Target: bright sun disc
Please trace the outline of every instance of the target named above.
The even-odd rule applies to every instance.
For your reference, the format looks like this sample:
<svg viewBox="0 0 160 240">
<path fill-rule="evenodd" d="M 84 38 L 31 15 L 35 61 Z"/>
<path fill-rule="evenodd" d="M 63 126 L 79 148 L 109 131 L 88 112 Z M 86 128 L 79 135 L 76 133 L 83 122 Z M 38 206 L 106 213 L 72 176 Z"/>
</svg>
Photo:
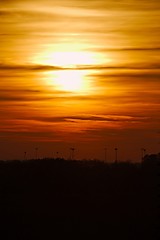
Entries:
<svg viewBox="0 0 160 240">
<path fill-rule="evenodd" d="M 93 57 L 91 53 L 85 52 L 58 52 L 53 54 L 53 58 L 51 60 L 54 65 L 63 66 L 67 67 L 77 65 L 84 65 L 93 64 Z"/>
<path fill-rule="evenodd" d="M 83 74 L 78 70 L 65 70 L 67 71 L 62 70 L 62 71 L 57 72 L 56 77 L 56 83 L 58 88 L 62 90 L 69 91 L 82 91 L 84 86 L 83 81 Z"/>
<path fill-rule="evenodd" d="M 47 65 L 57 66 L 66 68 L 70 67 L 74 67 L 78 65 L 91 65 L 96 63 L 96 57 L 94 53 L 90 52 L 82 52 L 84 51 L 70 52 L 66 51 L 62 52 L 58 51 L 60 52 L 53 52 L 39 56 L 39 57 L 36 62 L 40 63 Z"/>
<path fill-rule="evenodd" d="M 91 79 L 89 79 L 89 75 L 88 74 L 89 70 L 85 69 L 86 70 L 82 70 L 83 66 L 92 66 L 97 65 L 99 61 L 97 60 L 99 59 L 97 53 L 85 51 L 57 51 L 53 52 L 47 52 L 40 56 L 36 59 L 40 64 L 54 66 L 55 70 L 47 72 L 47 77 L 45 80 L 47 84 L 48 85 L 53 87 L 58 90 L 78 93 L 87 95 L 90 93 L 91 89 Z M 61 68 L 58 70 L 56 70 L 56 67 Z"/>
<path fill-rule="evenodd" d="M 87 79 L 86 72 L 87 71 L 79 70 L 74 69 L 76 70 L 66 70 L 52 71 L 48 72 L 47 81 L 49 85 L 54 87 L 57 90 L 70 92 L 74 92 L 82 94 L 88 94 L 90 88 L 89 79 Z"/>
</svg>

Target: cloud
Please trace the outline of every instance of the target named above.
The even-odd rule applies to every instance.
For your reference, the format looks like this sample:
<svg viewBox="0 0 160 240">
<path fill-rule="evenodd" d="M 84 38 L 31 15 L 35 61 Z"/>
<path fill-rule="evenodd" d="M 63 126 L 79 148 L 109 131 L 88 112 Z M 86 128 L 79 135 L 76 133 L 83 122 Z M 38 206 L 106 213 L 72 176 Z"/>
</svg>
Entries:
<svg viewBox="0 0 160 240">
<path fill-rule="evenodd" d="M 0 66 L 0 70 L 4 70 L 17 71 L 40 71 L 55 70 L 62 70 L 63 68 L 58 66 L 44 65 L 35 65 L 37 64 L 33 65 L 29 64 L 23 65 L 7 64 L 5 64 L 1 63 Z"/>
<path fill-rule="evenodd" d="M 148 64 L 147 63 L 135 64 L 118 65 L 100 65 L 88 66 L 84 66 L 84 68 L 83 67 L 82 65 L 82 69 L 87 69 L 102 70 L 160 70 L 160 64 L 158 63 L 152 63 L 152 62 Z"/>
<path fill-rule="evenodd" d="M 21 90 L 15 89 L 9 89 L 1 88 L 1 92 L 6 93 L 13 93 L 11 94 L 16 93 L 22 93 L 20 94 L 29 93 L 42 93 L 42 91 L 41 90 L 29 89 L 19 89 Z"/>
<path fill-rule="evenodd" d="M 76 65 L 73 67 L 65 67 L 49 65 L 27 64 L 25 65 L 8 64 L 5 64 L 1 63 L 0 66 L 0 70 L 17 71 L 41 71 L 68 70 L 109 70 L 160 70 L 160 64 L 159 62 L 155 63 L 152 63 L 152 62 L 148 64 L 147 63 L 135 64 L 117 65 L 108 65 L 110 64 L 104 65 Z"/>
<path fill-rule="evenodd" d="M 110 72 L 103 70 L 105 71 L 91 73 L 90 76 L 94 77 L 98 79 L 102 82 L 107 80 L 107 83 L 111 82 L 111 83 L 115 82 L 122 83 L 131 83 L 129 84 L 140 82 L 140 83 L 147 82 L 154 82 L 152 81 L 159 83 L 160 73 L 160 69 L 158 69 L 155 71 L 152 69 L 143 69 L 140 71 L 135 71 L 131 69 L 128 70 L 130 71 L 119 71 L 115 69 L 115 71 L 108 71 Z"/>
<path fill-rule="evenodd" d="M 1 88 L 0 98 L 0 102 L 9 102 L 13 101 L 15 105 L 24 102 L 45 101 L 55 100 L 58 101 L 70 100 L 72 101 L 76 100 L 81 101 L 85 101 L 90 100 L 95 101 L 99 99 L 98 96 L 89 96 L 73 95 L 72 97 L 72 93 L 68 91 L 58 90 L 50 90 L 46 90 L 26 89 L 9 89 Z"/>
<path fill-rule="evenodd" d="M 37 99 L 36 97 L 29 97 L 25 96 L 27 97 L 23 96 L 11 96 L 13 95 L 8 96 L 3 94 L 1 94 L 0 99 L 0 101 L 4 101 L 2 102 L 7 101 L 37 101 Z M 38 100 L 44 100 L 44 98 L 39 98 Z"/>
<path fill-rule="evenodd" d="M 1 102 L 8 102 L 13 101 L 17 102 L 22 101 L 20 102 L 30 101 L 45 100 L 45 97 L 41 96 L 42 92 L 43 91 L 37 90 L 27 89 L 23 89 L 17 90 L 19 89 L 5 89 L 1 88 L 0 101 Z"/>
<path fill-rule="evenodd" d="M 97 48 L 98 49 L 94 48 L 93 50 L 95 51 L 96 49 L 97 51 L 101 50 L 103 52 L 137 52 L 141 51 L 139 52 L 144 51 L 144 52 L 147 51 L 147 52 L 150 51 L 155 52 L 160 51 L 160 46 L 155 46 L 157 47 L 152 46 L 154 47 L 139 47 L 123 48 L 118 47 L 120 48 L 99 48 L 101 49 Z"/>
<path fill-rule="evenodd" d="M 84 115 L 78 116 L 80 115 L 74 116 L 75 115 L 71 115 L 69 116 L 65 116 L 47 117 L 32 117 L 28 118 L 28 120 L 32 120 L 36 121 L 49 123 L 64 122 L 76 122 L 80 121 L 84 122 L 88 121 L 95 122 L 123 122 L 144 121 L 148 119 L 149 118 L 139 116 L 135 116 L 123 115 L 125 116 L 117 115 L 102 115 L 104 116 L 98 115 Z M 22 117 L 21 119 L 23 119 Z M 25 119 L 26 121 L 26 118 Z"/>
<path fill-rule="evenodd" d="M 19 8 L 13 8 L 13 9 L 8 7 L 2 10 L 0 10 L 0 16 L 3 23 L 3 21 L 7 22 L 12 23 L 13 20 L 13 23 L 19 23 L 20 21 L 25 22 L 23 21 L 27 20 L 27 23 L 36 22 L 40 22 L 38 23 L 45 22 L 52 22 L 58 18 L 58 14 L 53 8 L 53 11 L 44 11 L 44 10 L 43 6 L 41 9 L 35 8 L 25 9 L 25 6 L 23 9 Z M 12 21 L 9 20 L 12 19 Z"/>
</svg>

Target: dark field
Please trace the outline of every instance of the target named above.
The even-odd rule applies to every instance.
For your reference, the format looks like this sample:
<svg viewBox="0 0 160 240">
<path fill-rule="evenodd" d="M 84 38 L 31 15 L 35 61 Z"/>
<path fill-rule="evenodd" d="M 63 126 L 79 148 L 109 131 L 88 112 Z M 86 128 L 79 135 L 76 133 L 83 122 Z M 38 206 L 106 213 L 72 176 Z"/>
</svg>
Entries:
<svg viewBox="0 0 160 240">
<path fill-rule="evenodd" d="M 41 239 L 56 239 L 61 236 L 85 239 L 92 239 L 94 236 L 97 239 L 142 239 L 158 240 L 158 223 L 157 219 L 158 213 L 158 183 L 159 161 L 158 155 L 150 155 L 140 164 L 121 163 L 113 164 L 106 164 L 102 162 L 86 161 L 68 161 L 61 159 L 47 159 L 37 160 L 0 162 L 0 202 L 1 230 L 5 235 L 4 239 Z"/>
</svg>

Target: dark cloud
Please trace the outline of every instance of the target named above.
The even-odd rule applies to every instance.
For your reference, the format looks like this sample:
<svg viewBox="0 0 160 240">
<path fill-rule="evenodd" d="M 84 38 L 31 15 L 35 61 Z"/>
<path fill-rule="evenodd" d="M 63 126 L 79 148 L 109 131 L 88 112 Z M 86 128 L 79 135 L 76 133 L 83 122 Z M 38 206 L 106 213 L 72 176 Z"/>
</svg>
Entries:
<svg viewBox="0 0 160 240">
<path fill-rule="evenodd" d="M 113 69 L 118 70 L 160 70 L 160 64 L 158 63 L 148 63 L 150 64 L 144 63 L 140 63 L 142 64 L 135 64 L 119 65 L 103 65 L 91 66 L 87 66 L 85 67 L 84 65 L 84 69 L 106 70 L 115 70 Z M 83 70 L 83 67 L 82 68 Z"/>
<path fill-rule="evenodd" d="M 85 101 L 86 100 L 95 100 L 99 99 L 95 96 L 73 96 L 69 94 L 72 94 L 68 91 L 54 90 L 44 90 L 20 89 L 5 89 L 1 88 L 0 97 L 0 102 L 10 102 L 12 101 L 17 105 L 20 101 L 24 103 L 27 102 L 42 101 L 57 100 L 61 101 L 71 99 L 72 101 L 77 100 Z"/>
<path fill-rule="evenodd" d="M 0 101 L 37 101 L 37 99 L 38 98 L 34 97 L 29 97 L 25 96 L 27 97 L 23 96 L 11 96 L 13 95 L 8 96 L 3 94 L 1 94 L 0 99 Z M 42 98 L 43 101 L 45 99 L 43 98 Z M 38 99 L 38 100 L 42 100 L 40 99 Z"/>
<path fill-rule="evenodd" d="M 8 102 L 13 101 L 17 102 L 22 101 L 20 102 L 30 101 L 34 101 L 45 100 L 45 97 L 42 96 L 42 91 L 38 90 L 26 89 L 3 89 L 2 87 L 0 95 L 0 102 Z"/>
<path fill-rule="evenodd" d="M 1 63 L 0 66 L 0 70 L 9 70 L 13 71 L 11 70 L 16 71 L 43 71 L 47 70 L 45 71 L 50 70 L 62 70 L 63 68 L 57 66 L 43 65 L 29 65 L 31 64 L 23 65 L 19 65 L 9 64 L 5 64 Z"/>
<path fill-rule="evenodd" d="M 29 23 L 34 21 L 34 23 L 37 22 L 49 22 L 53 21 L 58 18 L 58 15 L 55 11 L 51 12 L 45 12 L 43 8 L 40 9 L 42 10 L 32 9 L 27 10 L 25 9 L 17 9 L 7 8 L 9 9 L 1 10 L 0 11 L 0 16 L 2 21 L 4 20 L 11 23 L 13 22 L 13 23 L 17 22 L 17 24 L 20 20 L 23 21 L 27 20 L 28 24 Z M 11 20 L 12 18 L 12 22 Z"/>
<path fill-rule="evenodd" d="M 53 97 L 41 96 L 27 96 L 29 95 L 23 96 L 21 95 L 17 96 L 7 95 L 1 94 L 0 98 L 0 102 L 9 102 L 13 101 L 14 103 L 14 100 L 17 104 L 18 101 L 27 102 L 42 101 L 51 100 L 58 99 L 58 97 L 57 96 Z"/>
<path fill-rule="evenodd" d="M 1 93 L 13 93 L 11 94 L 16 93 L 22 93 L 20 94 L 29 93 L 42 93 L 42 91 L 41 90 L 29 89 L 19 89 L 21 90 L 15 89 L 9 89 L 1 88 Z"/>
<path fill-rule="evenodd" d="M 64 122 L 69 122 L 86 121 L 109 122 L 128 122 L 139 121 L 143 121 L 149 118 L 144 117 L 132 116 L 127 115 L 123 116 L 117 115 L 106 115 L 102 116 L 98 115 L 90 115 L 74 116 L 70 115 L 72 116 L 67 116 L 49 117 L 34 117 L 28 118 L 28 120 L 32 120 L 49 123 Z M 22 119 L 23 121 L 23 118 Z"/>
<path fill-rule="evenodd" d="M 160 51 L 160 47 L 156 46 L 157 47 L 152 46 L 154 47 L 140 47 L 124 48 L 99 48 L 101 49 L 97 48 L 99 49 L 94 48 L 93 50 L 95 51 L 95 50 L 99 51 L 100 50 L 103 52 L 137 52 L 141 51 L 139 52 L 143 51 L 145 52 L 146 50 L 146 52 L 150 51 L 155 52 Z"/>
<path fill-rule="evenodd" d="M 143 82 L 147 83 L 148 82 L 154 82 L 152 81 L 159 83 L 160 76 L 160 72 L 157 68 L 158 71 L 154 71 L 147 69 L 146 71 L 144 68 L 144 71 L 136 71 L 132 70 L 128 72 L 126 71 L 127 72 L 116 71 L 111 73 L 111 72 L 104 71 L 92 74 L 91 72 L 90 76 L 94 77 L 100 81 L 102 82 L 104 81 L 108 83 L 118 82 L 119 83 L 126 83 L 130 84 L 134 83 L 137 84 L 137 82 L 143 83 Z"/>
<path fill-rule="evenodd" d="M 71 68 L 57 66 L 47 65 L 33 65 L 29 64 L 25 65 L 5 64 L 1 63 L 0 66 L 0 70 L 22 71 L 37 71 L 62 70 L 76 70 L 74 69 L 81 70 L 121 70 L 160 70 L 160 63 L 153 63 L 145 64 L 147 63 L 136 64 L 118 65 L 76 65 L 75 67 Z"/>
</svg>

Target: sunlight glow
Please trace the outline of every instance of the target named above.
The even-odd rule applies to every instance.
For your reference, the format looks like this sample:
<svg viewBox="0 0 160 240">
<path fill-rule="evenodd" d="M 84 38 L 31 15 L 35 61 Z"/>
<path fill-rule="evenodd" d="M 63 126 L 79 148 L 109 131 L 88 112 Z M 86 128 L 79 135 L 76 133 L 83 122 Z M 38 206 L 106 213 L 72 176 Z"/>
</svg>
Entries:
<svg viewBox="0 0 160 240">
<path fill-rule="evenodd" d="M 98 55 L 98 53 L 94 52 L 79 50 L 74 49 L 74 45 L 73 43 L 73 47 L 68 46 L 68 50 L 73 49 L 73 51 L 67 51 L 67 47 L 66 46 L 60 50 L 60 48 L 56 49 L 61 51 L 53 51 L 53 49 L 48 49 L 40 54 L 34 57 L 34 63 L 38 64 L 47 65 L 55 67 L 55 70 L 45 72 L 45 81 L 46 85 L 52 86 L 57 90 L 75 93 L 80 94 L 90 94 L 93 89 L 93 85 L 91 88 L 91 79 L 89 79 L 88 73 L 90 70 L 85 69 L 86 66 L 90 67 L 97 66 L 101 63 L 102 59 L 102 55 Z M 56 67 L 61 68 L 56 71 Z M 109 57 L 107 61 L 110 61 Z"/>
<path fill-rule="evenodd" d="M 75 70 L 69 70 L 67 71 L 60 71 L 56 73 L 56 84 L 59 89 L 67 91 L 82 91 L 84 86 L 83 81 L 83 73 L 82 75 L 81 71 Z"/>
<path fill-rule="evenodd" d="M 47 55 L 42 56 L 42 58 L 41 62 L 46 65 L 49 65 L 58 66 L 66 68 L 71 67 L 75 67 L 78 65 L 91 65 L 96 63 L 96 58 L 93 53 L 80 51 L 78 52 L 71 52 L 65 51 L 63 52 L 54 52 L 50 53 Z"/>
<path fill-rule="evenodd" d="M 47 72 L 47 74 L 46 81 L 49 86 L 53 87 L 57 90 L 63 91 L 70 92 L 78 93 L 83 95 L 84 94 L 86 95 L 87 93 L 88 95 L 91 90 L 91 88 L 89 79 L 87 79 L 87 75 L 86 71 L 80 70 L 76 70 L 67 70 L 51 71 Z"/>
</svg>

